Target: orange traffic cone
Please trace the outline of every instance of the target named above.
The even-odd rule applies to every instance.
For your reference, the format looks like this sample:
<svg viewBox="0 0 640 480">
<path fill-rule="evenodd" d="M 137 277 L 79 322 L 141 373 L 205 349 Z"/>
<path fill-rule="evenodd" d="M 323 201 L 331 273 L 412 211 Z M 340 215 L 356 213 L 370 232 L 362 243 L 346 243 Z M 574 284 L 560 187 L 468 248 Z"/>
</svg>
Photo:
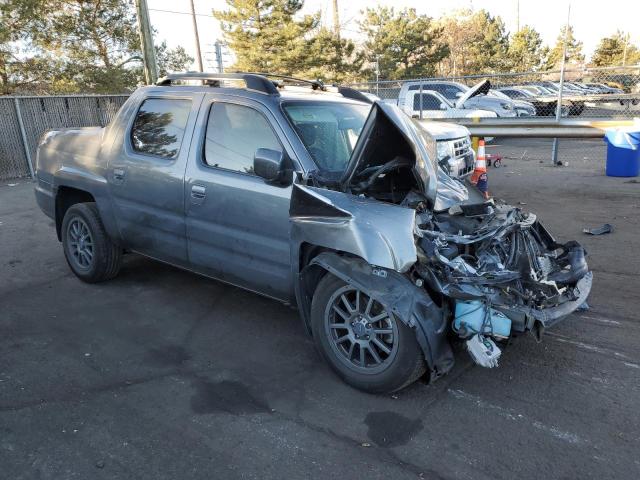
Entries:
<svg viewBox="0 0 640 480">
<path fill-rule="evenodd" d="M 471 181 L 473 184 L 477 184 L 479 178 L 482 173 L 486 174 L 487 170 L 486 156 L 485 151 L 485 142 L 482 138 L 478 143 L 478 150 L 473 173 L 471 177 Z"/>
<path fill-rule="evenodd" d="M 477 156 L 473 173 L 471 178 L 471 182 L 476 185 L 478 189 L 487 200 L 489 197 L 488 188 L 487 167 L 487 163 L 485 151 L 485 143 L 483 139 L 479 140 Z"/>
</svg>

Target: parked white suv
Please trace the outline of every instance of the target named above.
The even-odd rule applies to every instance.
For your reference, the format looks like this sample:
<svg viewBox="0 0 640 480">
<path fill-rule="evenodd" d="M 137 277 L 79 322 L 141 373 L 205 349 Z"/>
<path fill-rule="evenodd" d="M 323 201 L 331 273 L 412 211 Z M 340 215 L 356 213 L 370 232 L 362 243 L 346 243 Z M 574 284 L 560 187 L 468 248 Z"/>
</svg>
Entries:
<svg viewBox="0 0 640 480">
<path fill-rule="evenodd" d="M 469 130 L 463 126 L 451 123 L 440 122 L 429 120 L 418 121 L 421 128 L 424 128 L 436 140 L 438 164 L 452 177 L 459 178 L 463 178 L 469 175 L 473 172 L 475 160 L 475 154 L 472 148 Z"/>
</svg>

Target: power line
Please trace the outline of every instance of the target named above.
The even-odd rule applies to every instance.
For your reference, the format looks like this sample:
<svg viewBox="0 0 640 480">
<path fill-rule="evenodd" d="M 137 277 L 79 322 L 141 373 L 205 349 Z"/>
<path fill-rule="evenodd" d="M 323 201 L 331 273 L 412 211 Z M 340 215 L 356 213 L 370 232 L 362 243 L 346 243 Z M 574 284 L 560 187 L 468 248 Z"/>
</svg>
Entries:
<svg viewBox="0 0 640 480">
<path fill-rule="evenodd" d="M 186 12 L 169 10 L 152 8 L 148 8 L 149 11 L 160 12 L 165 13 L 178 14 L 187 15 L 191 16 L 193 14 L 190 12 Z M 207 17 L 211 18 L 215 18 L 214 15 L 210 14 L 195 13 L 194 15 L 197 16 Z"/>
</svg>

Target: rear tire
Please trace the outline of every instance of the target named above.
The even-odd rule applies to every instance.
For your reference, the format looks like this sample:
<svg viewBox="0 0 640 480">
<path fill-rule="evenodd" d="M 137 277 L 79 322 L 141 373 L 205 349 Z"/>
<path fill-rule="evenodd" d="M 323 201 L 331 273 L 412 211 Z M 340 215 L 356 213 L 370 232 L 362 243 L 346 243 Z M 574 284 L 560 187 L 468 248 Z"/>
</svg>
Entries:
<svg viewBox="0 0 640 480">
<path fill-rule="evenodd" d="M 311 327 L 316 346 L 334 371 L 347 383 L 356 388 L 371 393 L 386 393 L 400 390 L 417 380 L 425 371 L 425 360 L 412 329 L 364 292 L 360 291 L 333 275 L 327 274 L 319 282 L 312 301 L 311 312 Z"/>
<path fill-rule="evenodd" d="M 73 204 L 66 212 L 62 224 L 62 240 L 65 257 L 70 268 L 77 277 L 86 283 L 96 283 L 114 278 L 119 272 L 122 261 L 122 250 L 110 240 L 105 230 L 95 203 Z"/>
</svg>

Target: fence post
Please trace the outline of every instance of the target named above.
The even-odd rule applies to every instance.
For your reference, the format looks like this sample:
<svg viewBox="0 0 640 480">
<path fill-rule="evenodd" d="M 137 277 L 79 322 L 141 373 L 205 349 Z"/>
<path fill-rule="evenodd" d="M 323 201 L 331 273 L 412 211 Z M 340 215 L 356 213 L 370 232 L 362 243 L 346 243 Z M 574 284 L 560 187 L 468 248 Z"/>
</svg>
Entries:
<svg viewBox="0 0 640 480">
<path fill-rule="evenodd" d="M 34 172 L 33 165 L 26 134 L 18 98 L 14 96 L 14 103 L 18 122 L 21 134 L 25 154 L 28 164 L 31 178 L 34 179 Z"/>
<path fill-rule="evenodd" d="M 556 122 L 560 123 L 561 116 L 565 74 L 565 70 L 567 51 L 567 46 L 570 23 L 570 16 L 571 6 L 569 3 L 567 17 L 567 22 L 565 28 L 565 34 L 562 53 L 562 60 L 561 64 L 559 88 L 556 109 Z M 554 138 L 552 150 L 552 163 L 557 166 L 562 165 L 562 161 L 558 162 L 557 155 L 558 157 L 558 138 Z"/>
</svg>

